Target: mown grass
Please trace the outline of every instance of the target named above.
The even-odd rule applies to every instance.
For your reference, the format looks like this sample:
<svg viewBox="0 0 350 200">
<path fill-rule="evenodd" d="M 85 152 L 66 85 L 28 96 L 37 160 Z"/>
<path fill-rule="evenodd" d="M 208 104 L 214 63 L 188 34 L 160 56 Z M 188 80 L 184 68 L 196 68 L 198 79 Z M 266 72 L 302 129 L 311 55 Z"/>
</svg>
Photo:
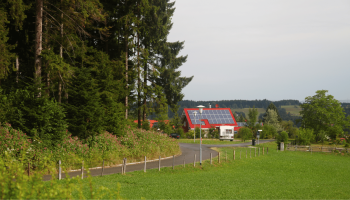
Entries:
<svg viewBox="0 0 350 200">
<path fill-rule="evenodd" d="M 202 142 L 202 144 L 224 144 L 222 145 L 227 144 L 236 144 L 243 143 L 242 141 L 235 139 L 237 140 L 231 141 L 221 141 L 218 139 L 203 139 Z M 193 139 L 178 139 L 177 141 L 180 143 L 184 143 L 199 144 L 200 142 L 200 140 L 198 139 L 195 140 L 195 143 Z M 247 140 L 247 141 L 244 142 L 251 142 Z"/>
<path fill-rule="evenodd" d="M 300 111 L 302 110 L 300 106 L 296 105 L 283 105 L 285 106 L 280 106 L 285 109 L 287 113 L 289 112 L 293 115 L 299 116 L 300 115 Z"/>
<path fill-rule="evenodd" d="M 233 148 L 221 148 L 221 159 L 222 163 L 218 164 L 216 157 L 214 165 L 210 166 L 208 161 L 204 162 L 201 168 L 197 164 L 195 168 L 191 163 L 184 168 L 180 166 L 175 167 L 175 171 L 170 168 L 162 168 L 160 172 L 156 169 L 147 171 L 147 173 L 141 172 L 132 172 L 125 175 L 117 174 L 92 178 L 93 185 L 100 186 L 113 190 L 119 182 L 121 185 L 121 196 L 130 199 L 138 199 L 142 198 L 151 199 L 265 199 L 350 199 L 350 185 L 347 183 L 350 177 L 349 170 L 350 162 L 349 155 L 342 156 L 338 154 L 312 153 L 312 155 L 307 152 L 276 152 L 275 143 L 269 143 L 260 146 L 270 147 L 268 155 L 262 155 L 262 150 L 260 156 L 254 157 L 254 149 L 252 149 L 252 159 L 249 155 L 250 148 L 236 148 L 236 160 L 232 161 Z M 82 185 L 84 193 L 88 196 L 89 190 L 88 180 L 84 180 Z M 226 150 L 230 160 L 224 163 Z M 245 151 L 248 150 L 248 158 L 245 158 Z M 242 158 L 239 160 L 239 152 L 242 151 Z"/>
</svg>

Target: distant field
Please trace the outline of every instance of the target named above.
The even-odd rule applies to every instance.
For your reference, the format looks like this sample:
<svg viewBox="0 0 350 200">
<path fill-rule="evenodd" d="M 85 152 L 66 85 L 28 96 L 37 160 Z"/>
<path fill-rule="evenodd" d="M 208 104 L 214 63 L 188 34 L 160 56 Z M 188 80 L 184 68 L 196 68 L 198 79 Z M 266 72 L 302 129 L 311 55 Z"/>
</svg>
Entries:
<svg viewBox="0 0 350 200">
<path fill-rule="evenodd" d="M 250 108 L 244 108 L 240 109 L 238 108 L 234 108 L 236 109 L 232 109 L 230 110 L 234 113 L 235 112 L 244 112 L 246 116 L 247 117 L 248 117 L 249 109 Z M 259 113 L 259 116 L 261 113 L 265 113 L 266 111 L 266 109 L 262 108 L 257 108 L 257 109 Z M 234 117 L 237 118 L 237 116 Z"/>
<path fill-rule="evenodd" d="M 299 111 L 300 113 L 301 109 L 300 106 L 288 105 L 284 105 L 286 106 L 280 106 L 285 109 L 287 113 L 290 112 L 291 114 L 296 116 L 300 116 Z M 233 113 L 236 112 L 244 112 L 247 118 L 249 112 L 249 108 L 244 108 L 240 109 L 236 108 L 235 109 L 231 109 Z M 264 108 L 257 108 L 257 109 L 259 113 L 260 116 L 261 112 L 263 115 L 266 111 L 266 109 Z M 236 116 L 235 117 L 236 119 Z"/>
<path fill-rule="evenodd" d="M 289 112 L 293 115 L 299 116 L 300 114 L 299 112 L 302 110 L 300 106 L 291 105 L 288 105 L 284 106 L 280 106 L 285 109 L 286 109 L 287 114 Z"/>
</svg>

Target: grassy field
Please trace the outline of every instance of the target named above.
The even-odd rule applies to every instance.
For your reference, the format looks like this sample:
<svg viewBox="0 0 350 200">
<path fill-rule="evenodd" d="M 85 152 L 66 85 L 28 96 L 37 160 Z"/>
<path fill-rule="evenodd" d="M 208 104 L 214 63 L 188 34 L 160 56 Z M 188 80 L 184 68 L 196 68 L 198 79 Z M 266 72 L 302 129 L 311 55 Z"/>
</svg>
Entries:
<svg viewBox="0 0 350 200">
<path fill-rule="evenodd" d="M 289 111 L 292 115 L 299 116 L 300 116 L 300 113 L 298 113 L 302 110 L 300 106 L 290 105 L 286 105 L 284 106 L 280 106 L 285 109 L 288 114 Z"/>
<path fill-rule="evenodd" d="M 233 144 L 244 143 L 240 140 L 238 139 L 236 139 L 233 141 L 221 141 L 218 139 L 203 139 L 202 142 L 202 144 Z M 184 143 L 199 144 L 200 140 L 198 139 L 195 140 L 195 143 L 193 139 L 178 139 L 177 141 L 180 143 Z M 249 142 L 252 140 L 247 140 L 244 142 Z"/>
<path fill-rule="evenodd" d="M 236 160 L 232 162 L 232 148 L 221 148 L 222 156 L 222 163 L 218 164 L 215 159 L 214 165 L 210 166 L 208 162 L 204 162 L 201 167 L 188 164 L 185 168 L 178 166 L 173 170 L 170 168 L 162 168 L 160 173 L 158 170 L 148 170 L 147 173 L 141 172 L 134 172 L 123 175 L 117 174 L 92 178 L 93 185 L 98 186 L 103 186 L 104 189 L 117 190 L 117 183 L 121 184 L 121 197 L 129 199 L 138 199 L 142 198 L 151 199 L 265 199 L 350 199 L 350 194 L 349 175 L 350 155 L 315 153 L 311 154 L 306 152 L 277 152 L 275 148 L 275 143 L 263 144 L 269 147 L 269 154 L 261 155 L 254 158 L 254 149 L 252 149 L 252 158 L 250 158 L 250 148 L 236 148 Z M 88 180 L 83 180 L 83 190 L 87 197 L 90 192 L 90 186 Z M 226 163 L 224 158 L 226 150 L 230 160 Z M 248 158 L 245 158 L 246 149 L 248 152 Z M 242 152 L 242 157 L 240 160 L 240 152 Z"/>
<path fill-rule="evenodd" d="M 293 115 L 299 116 L 301 114 L 299 113 L 301 110 L 300 106 L 288 105 L 284 105 L 286 106 L 280 106 L 285 109 L 286 109 L 287 114 L 289 112 Z M 244 112 L 246 116 L 248 116 L 249 108 L 244 108 L 240 109 L 236 108 L 235 109 L 231 109 L 233 113 L 236 112 Z M 266 109 L 262 108 L 257 108 L 259 115 L 262 114 L 264 114 L 266 111 Z"/>
</svg>

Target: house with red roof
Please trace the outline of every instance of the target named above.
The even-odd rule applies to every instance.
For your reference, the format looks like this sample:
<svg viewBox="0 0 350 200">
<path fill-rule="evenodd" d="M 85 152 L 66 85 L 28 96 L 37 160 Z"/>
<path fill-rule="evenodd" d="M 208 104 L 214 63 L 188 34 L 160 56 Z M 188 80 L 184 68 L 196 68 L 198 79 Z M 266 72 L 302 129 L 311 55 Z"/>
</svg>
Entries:
<svg viewBox="0 0 350 200">
<path fill-rule="evenodd" d="M 181 121 L 183 125 L 182 128 L 183 128 L 185 132 L 195 129 L 195 127 L 200 127 L 200 122 L 201 124 L 201 128 L 205 130 L 207 130 L 210 128 L 216 128 L 222 126 L 227 126 L 238 127 L 235 119 L 233 113 L 232 113 L 230 108 L 203 108 L 203 111 L 201 116 L 198 108 L 185 108 L 181 116 Z"/>
</svg>

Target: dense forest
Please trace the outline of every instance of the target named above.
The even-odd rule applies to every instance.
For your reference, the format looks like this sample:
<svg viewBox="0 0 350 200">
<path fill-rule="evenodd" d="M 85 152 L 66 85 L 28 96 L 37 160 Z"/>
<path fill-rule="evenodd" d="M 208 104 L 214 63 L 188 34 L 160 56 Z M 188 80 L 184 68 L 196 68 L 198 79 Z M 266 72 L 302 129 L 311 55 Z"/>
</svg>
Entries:
<svg viewBox="0 0 350 200">
<path fill-rule="evenodd" d="M 6 122 L 32 136 L 54 141 L 60 138 L 61 132 L 66 129 L 74 135 L 84 139 L 105 130 L 120 136 L 125 126 L 135 119 L 139 121 L 138 125 L 151 114 L 155 114 L 160 119 L 167 118 L 168 106 L 174 113 L 179 109 L 178 103 L 185 96 L 180 92 L 194 77 L 182 77 L 179 67 L 186 62 L 187 56 L 179 56 L 179 52 L 184 48 L 184 42 L 166 40 L 172 26 L 172 17 L 175 11 L 175 3 L 168 0 L 54 0 L 0 0 L 0 123 Z"/>
</svg>

